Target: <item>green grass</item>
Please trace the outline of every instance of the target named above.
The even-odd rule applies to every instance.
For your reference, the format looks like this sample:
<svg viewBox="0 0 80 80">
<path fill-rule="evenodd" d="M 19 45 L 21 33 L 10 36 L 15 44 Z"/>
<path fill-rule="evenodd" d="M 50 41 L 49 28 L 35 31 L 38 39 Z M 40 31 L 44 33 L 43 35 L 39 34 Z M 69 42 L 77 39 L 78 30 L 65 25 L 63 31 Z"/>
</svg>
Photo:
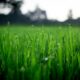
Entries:
<svg viewBox="0 0 80 80">
<path fill-rule="evenodd" d="M 80 28 L 78 27 L 4 27 L 0 28 L 0 80 L 80 80 Z"/>
</svg>

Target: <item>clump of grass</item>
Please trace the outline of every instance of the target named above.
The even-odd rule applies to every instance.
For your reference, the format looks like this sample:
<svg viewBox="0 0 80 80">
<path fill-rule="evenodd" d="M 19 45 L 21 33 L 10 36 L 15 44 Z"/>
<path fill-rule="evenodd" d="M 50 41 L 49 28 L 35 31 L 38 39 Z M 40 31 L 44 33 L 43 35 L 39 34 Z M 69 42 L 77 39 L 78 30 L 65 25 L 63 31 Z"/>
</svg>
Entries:
<svg viewBox="0 0 80 80">
<path fill-rule="evenodd" d="M 34 27 L 36 28 L 31 27 L 30 29 L 29 27 L 25 28 L 6 28 L 5 27 L 0 29 L 0 80 L 80 80 L 80 75 L 79 77 L 80 71 L 80 36 L 79 29 L 77 28 L 57 28 L 56 27 L 52 28 L 53 27 L 47 28 L 49 27 L 45 28 L 44 27 L 40 28 Z"/>
</svg>

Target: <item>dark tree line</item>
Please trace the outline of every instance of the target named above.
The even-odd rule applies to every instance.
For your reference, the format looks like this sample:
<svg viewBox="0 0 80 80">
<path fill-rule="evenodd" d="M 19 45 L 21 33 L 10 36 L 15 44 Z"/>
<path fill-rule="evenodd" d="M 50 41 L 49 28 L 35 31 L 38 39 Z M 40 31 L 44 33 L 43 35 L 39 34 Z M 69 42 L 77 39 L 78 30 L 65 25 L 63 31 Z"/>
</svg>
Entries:
<svg viewBox="0 0 80 80">
<path fill-rule="evenodd" d="M 36 21 L 31 21 L 29 17 L 26 15 L 26 16 L 21 14 L 20 8 L 23 2 L 23 0 L 0 0 L 0 4 L 3 4 L 5 7 L 6 3 L 7 5 L 11 5 L 11 9 L 12 9 L 10 13 L 8 15 L 0 14 L 0 24 L 7 24 L 8 22 L 13 23 L 20 23 L 18 24 L 23 23 L 32 24 L 30 23 L 34 24 L 35 22 L 35 24 L 40 22 Z M 74 21 L 73 14 L 73 13 L 71 9 L 70 9 L 68 13 L 68 19 L 66 21 L 62 22 L 51 20 L 46 19 L 46 20 L 43 21 L 39 24 L 43 23 L 41 24 L 50 24 L 48 25 L 53 24 L 65 24 L 63 25 L 68 24 L 77 24 L 78 25 L 79 24 L 80 26 L 80 18 L 79 18 L 75 20 Z"/>
<path fill-rule="evenodd" d="M 29 22 L 29 18 L 24 16 L 24 15 L 21 14 L 20 8 L 23 2 L 23 0 L 0 0 L 0 3 L 4 5 L 4 7 L 7 3 L 7 5 L 11 5 L 11 9 L 12 9 L 10 13 L 8 15 L 0 14 L 0 24 L 7 24 L 9 21 L 10 24 L 17 23 L 28 23 Z"/>
<path fill-rule="evenodd" d="M 4 7 L 6 3 L 7 4 L 8 4 L 12 6 L 12 10 L 11 13 L 15 13 L 18 12 L 23 1 L 21 0 L 0 0 L 0 3 L 3 3 Z"/>
</svg>

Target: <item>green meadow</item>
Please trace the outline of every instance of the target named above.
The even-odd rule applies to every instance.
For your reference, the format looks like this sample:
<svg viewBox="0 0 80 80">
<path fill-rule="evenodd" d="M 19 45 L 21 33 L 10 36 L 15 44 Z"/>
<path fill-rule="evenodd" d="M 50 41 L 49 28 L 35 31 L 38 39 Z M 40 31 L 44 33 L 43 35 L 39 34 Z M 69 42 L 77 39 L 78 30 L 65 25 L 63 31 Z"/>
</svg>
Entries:
<svg viewBox="0 0 80 80">
<path fill-rule="evenodd" d="M 46 27 L 44 26 L 40 27 L 30 26 L 26 27 L 26 26 L 19 27 L 15 26 L 10 27 L 6 26 L 7 27 L 0 27 L 0 80 L 80 80 L 80 28 L 78 27 L 71 27 L 73 26 L 67 27 L 60 27 L 62 26 L 56 27 Z"/>
</svg>

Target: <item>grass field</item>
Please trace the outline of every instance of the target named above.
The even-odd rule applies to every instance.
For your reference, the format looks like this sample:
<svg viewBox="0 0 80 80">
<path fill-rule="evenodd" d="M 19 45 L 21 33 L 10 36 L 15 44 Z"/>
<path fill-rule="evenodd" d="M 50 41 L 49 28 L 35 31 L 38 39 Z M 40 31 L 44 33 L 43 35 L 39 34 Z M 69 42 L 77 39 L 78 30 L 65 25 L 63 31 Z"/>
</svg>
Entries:
<svg viewBox="0 0 80 80">
<path fill-rule="evenodd" d="M 0 30 L 0 80 L 80 80 L 80 28 L 78 27 L 42 27 L 1 27 Z"/>
</svg>

